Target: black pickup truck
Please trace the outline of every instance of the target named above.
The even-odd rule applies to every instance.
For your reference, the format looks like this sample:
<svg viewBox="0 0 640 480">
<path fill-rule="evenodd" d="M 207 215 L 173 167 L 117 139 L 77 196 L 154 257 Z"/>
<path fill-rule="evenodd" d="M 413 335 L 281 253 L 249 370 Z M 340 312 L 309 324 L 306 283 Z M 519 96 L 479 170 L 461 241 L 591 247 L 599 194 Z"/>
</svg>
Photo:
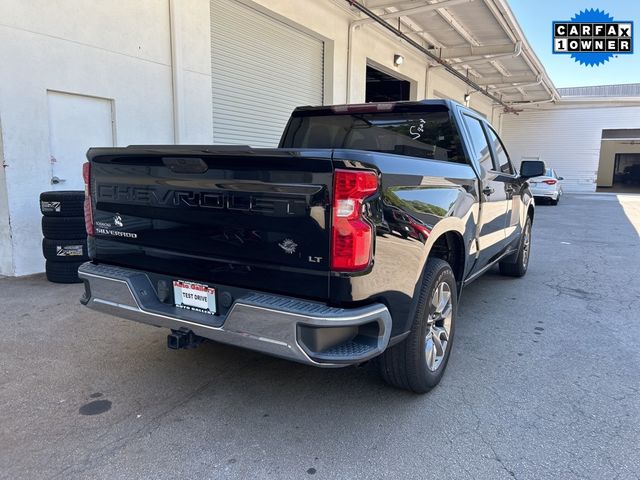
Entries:
<svg viewBox="0 0 640 480">
<path fill-rule="evenodd" d="M 86 284 L 82 303 L 93 309 L 172 330 L 167 342 L 170 348 L 193 347 L 206 338 L 321 367 L 353 366 L 374 359 L 388 384 L 425 393 L 439 382 L 451 352 L 461 288 L 497 263 L 503 275 L 524 276 L 528 267 L 534 204 L 526 179 L 544 174 L 543 162 L 523 162 L 517 173 L 494 129 L 477 113 L 449 100 L 296 108 L 276 149 L 239 146 L 132 146 L 125 148 L 91 148 L 84 169 L 86 188 L 85 214 L 91 261 L 82 265 L 79 274 Z"/>
</svg>

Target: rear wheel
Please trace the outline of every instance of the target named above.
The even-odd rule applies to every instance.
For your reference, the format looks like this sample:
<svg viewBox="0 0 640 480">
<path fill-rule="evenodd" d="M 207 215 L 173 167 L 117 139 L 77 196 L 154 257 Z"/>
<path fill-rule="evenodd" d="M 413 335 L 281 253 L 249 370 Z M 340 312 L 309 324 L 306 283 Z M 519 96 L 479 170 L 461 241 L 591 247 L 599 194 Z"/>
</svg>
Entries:
<svg viewBox="0 0 640 480">
<path fill-rule="evenodd" d="M 508 262 L 504 261 L 499 263 L 500 274 L 508 276 L 519 277 L 524 276 L 527 272 L 530 254 L 531 244 L 531 218 L 527 216 L 527 220 L 521 236 L 519 248 L 515 262 Z"/>
<path fill-rule="evenodd" d="M 380 371 L 383 378 L 389 385 L 419 393 L 426 393 L 440 382 L 448 361 L 453 341 L 457 308 L 457 289 L 454 275 L 448 263 L 442 259 L 428 259 L 425 271 L 417 307 L 409 336 L 402 342 L 386 350 L 379 358 Z"/>
</svg>

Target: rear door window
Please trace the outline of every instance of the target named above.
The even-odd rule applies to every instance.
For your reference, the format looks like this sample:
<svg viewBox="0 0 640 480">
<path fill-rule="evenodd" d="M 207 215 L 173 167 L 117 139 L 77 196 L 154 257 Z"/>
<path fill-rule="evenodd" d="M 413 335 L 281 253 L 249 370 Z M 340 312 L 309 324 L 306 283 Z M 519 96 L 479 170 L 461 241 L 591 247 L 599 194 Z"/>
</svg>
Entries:
<svg viewBox="0 0 640 480">
<path fill-rule="evenodd" d="M 485 133 L 480 120 L 465 114 L 463 116 L 464 122 L 471 137 L 472 154 L 473 156 L 485 170 L 495 170 L 491 153 Z"/>
</svg>

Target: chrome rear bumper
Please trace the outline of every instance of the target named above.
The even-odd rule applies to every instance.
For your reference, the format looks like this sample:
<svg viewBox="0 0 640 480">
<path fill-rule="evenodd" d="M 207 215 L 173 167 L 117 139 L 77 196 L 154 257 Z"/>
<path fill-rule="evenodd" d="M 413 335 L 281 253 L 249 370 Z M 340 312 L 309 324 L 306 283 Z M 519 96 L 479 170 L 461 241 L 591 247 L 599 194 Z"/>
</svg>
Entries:
<svg viewBox="0 0 640 480">
<path fill-rule="evenodd" d="M 180 309 L 170 304 L 161 302 L 148 275 L 140 271 L 107 265 L 87 262 L 80 267 L 79 276 L 85 283 L 85 293 L 81 302 L 92 309 L 139 322 L 174 330 L 191 331 L 196 335 L 213 340 L 316 366 L 336 367 L 363 362 L 381 353 L 388 345 L 391 329 L 391 317 L 385 305 L 377 304 L 351 309 L 332 307 L 320 303 L 256 292 L 249 292 L 236 299 L 226 313 L 213 320 L 211 315 Z M 225 286 L 215 286 L 219 291 L 223 291 Z"/>
</svg>

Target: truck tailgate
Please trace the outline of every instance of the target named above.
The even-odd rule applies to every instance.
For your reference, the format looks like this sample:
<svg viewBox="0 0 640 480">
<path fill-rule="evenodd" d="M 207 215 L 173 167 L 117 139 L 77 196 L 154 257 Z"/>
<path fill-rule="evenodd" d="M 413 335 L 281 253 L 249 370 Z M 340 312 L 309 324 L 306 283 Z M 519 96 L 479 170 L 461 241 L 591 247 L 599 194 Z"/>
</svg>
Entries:
<svg viewBox="0 0 640 480">
<path fill-rule="evenodd" d="M 94 261 L 107 263 L 175 276 L 176 278 L 249 288 L 321 300 L 328 299 L 330 203 L 332 180 L 331 151 L 252 149 L 248 147 L 131 147 L 88 150 L 91 167 L 91 188 L 95 234 L 92 251 Z"/>
</svg>

